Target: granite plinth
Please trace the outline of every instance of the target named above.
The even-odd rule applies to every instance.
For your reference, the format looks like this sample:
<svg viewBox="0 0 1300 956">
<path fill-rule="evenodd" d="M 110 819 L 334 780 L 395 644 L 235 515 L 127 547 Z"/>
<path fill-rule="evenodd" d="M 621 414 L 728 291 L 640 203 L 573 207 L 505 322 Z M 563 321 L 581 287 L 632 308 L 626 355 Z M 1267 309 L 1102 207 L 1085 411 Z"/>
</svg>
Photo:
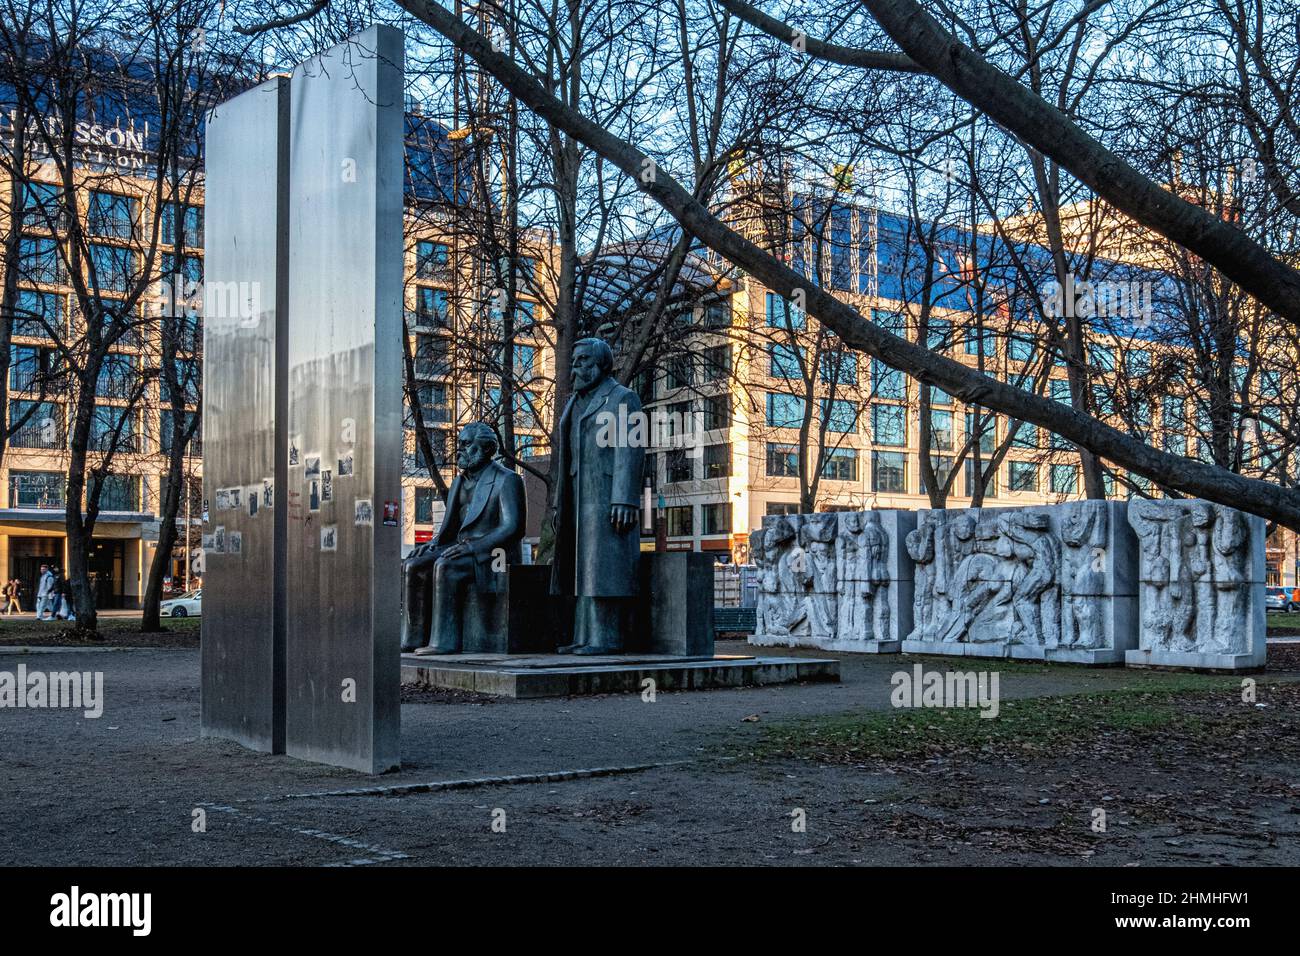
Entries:
<svg viewBox="0 0 1300 956">
<path fill-rule="evenodd" d="M 839 682 L 839 661 L 827 659 L 777 657 L 719 656 L 682 657 L 650 654 L 575 657 L 571 655 L 500 655 L 466 654 L 417 657 L 402 655 L 402 680 L 404 684 L 524 699 L 645 691 L 645 679 L 653 680 L 655 691 L 718 689 L 812 681 Z"/>
</svg>

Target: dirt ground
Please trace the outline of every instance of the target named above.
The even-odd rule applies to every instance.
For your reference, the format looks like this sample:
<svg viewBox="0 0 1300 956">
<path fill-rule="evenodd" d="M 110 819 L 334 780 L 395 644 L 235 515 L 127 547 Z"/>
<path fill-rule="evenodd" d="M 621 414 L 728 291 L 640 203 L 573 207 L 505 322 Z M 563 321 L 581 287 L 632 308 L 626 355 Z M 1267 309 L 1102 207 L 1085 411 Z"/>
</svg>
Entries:
<svg viewBox="0 0 1300 956">
<path fill-rule="evenodd" d="M 251 751 L 198 735 L 198 653 L 192 648 L 21 654 L 0 648 L 0 672 L 17 667 L 104 672 L 106 707 L 100 719 L 54 710 L 0 710 L 0 864 L 233 864 L 270 865 L 760 864 L 1123 865 L 1300 863 L 1300 645 L 1271 645 L 1271 669 L 1243 687 L 1242 678 L 996 662 L 1002 698 L 998 718 L 982 719 L 975 710 L 891 707 L 892 676 L 920 662 L 928 671 L 973 664 L 934 658 L 843 656 L 842 683 L 662 694 L 652 703 L 632 694 L 519 702 L 452 693 L 407 691 L 403 704 L 403 769 L 378 779 Z M 528 783 L 495 780 L 520 773 Z"/>
</svg>

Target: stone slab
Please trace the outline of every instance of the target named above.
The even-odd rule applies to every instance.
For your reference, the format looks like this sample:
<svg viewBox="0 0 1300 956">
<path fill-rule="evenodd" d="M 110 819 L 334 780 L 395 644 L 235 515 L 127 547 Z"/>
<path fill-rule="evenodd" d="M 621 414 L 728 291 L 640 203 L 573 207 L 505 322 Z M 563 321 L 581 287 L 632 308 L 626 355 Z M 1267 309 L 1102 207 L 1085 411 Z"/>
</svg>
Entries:
<svg viewBox="0 0 1300 956">
<path fill-rule="evenodd" d="M 1050 662 L 1080 664 L 1092 666 L 1115 666 L 1124 664 L 1126 651 L 1122 649 L 1107 648 L 1080 649 L 1065 647 L 1056 647 L 1044 649 L 1044 658 Z"/>
<path fill-rule="evenodd" d="M 751 645 L 759 647 L 808 647 L 840 653 L 863 653 L 867 654 L 898 653 L 901 649 L 901 641 L 895 640 L 880 641 L 876 640 L 848 641 L 835 640 L 814 642 L 806 638 L 792 638 L 767 635 L 756 637 L 752 636 L 746 640 Z"/>
<path fill-rule="evenodd" d="M 714 560 L 711 555 L 699 552 L 653 552 L 642 555 L 639 569 L 641 588 L 638 600 L 642 611 L 637 617 L 637 629 L 624 646 L 627 651 L 682 656 L 712 656 L 714 651 Z"/>
<path fill-rule="evenodd" d="M 645 655 L 575 658 L 570 655 L 539 655 L 531 657 L 468 655 L 451 655 L 419 658 L 402 654 L 402 683 L 411 685 L 523 699 L 615 693 L 641 693 L 645 679 L 653 680 L 656 691 L 724 689 L 811 681 L 839 682 L 839 661 L 832 659 L 722 656 L 686 659 L 655 655 Z"/>
<path fill-rule="evenodd" d="M 1232 655 L 1224 654 L 1157 651 L 1139 649 L 1126 652 L 1125 659 L 1126 666 L 1159 669 L 1173 669 L 1218 672 L 1222 671 L 1243 672 L 1256 672 L 1264 670 L 1265 663 L 1258 655 L 1250 654 Z"/>
<path fill-rule="evenodd" d="M 561 631 L 560 611 L 563 603 L 549 593 L 551 572 L 550 565 L 513 565 L 508 568 L 505 593 L 485 595 L 470 587 L 464 614 L 463 648 L 466 653 L 491 654 L 516 654 L 553 653 L 559 642 Z"/>
<path fill-rule="evenodd" d="M 977 643 L 957 642 L 937 642 L 913 640 L 903 640 L 901 644 L 901 651 L 906 654 L 920 654 L 936 656 L 948 656 L 995 659 L 1045 660 L 1045 651 L 1044 647 L 1033 645 L 1012 645 L 996 642 Z"/>
</svg>

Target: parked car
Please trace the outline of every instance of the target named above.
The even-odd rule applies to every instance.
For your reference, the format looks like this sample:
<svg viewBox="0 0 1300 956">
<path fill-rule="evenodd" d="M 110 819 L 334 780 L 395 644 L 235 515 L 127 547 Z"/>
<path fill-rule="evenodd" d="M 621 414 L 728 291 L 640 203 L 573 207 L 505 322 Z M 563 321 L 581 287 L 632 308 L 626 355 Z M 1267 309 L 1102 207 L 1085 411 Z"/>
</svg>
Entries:
<svg viewBox="0 0 1300 956">
<path fill-rule="evenodd" d="M 160 616 L 180 618 L 201 615 L 201 602 L 202 590 L 198 589 L 181 595 L 176 598 L 162 601 L 160 605 Z"/>
<path fill-rule="evenodd" d="M 1297 609 L 1298 603 L 1294 600 L 1295 596 L 1294 589 L 1279 587 L 1266 587 L 1266 610 L 1289 612 Z"/>
</svg>

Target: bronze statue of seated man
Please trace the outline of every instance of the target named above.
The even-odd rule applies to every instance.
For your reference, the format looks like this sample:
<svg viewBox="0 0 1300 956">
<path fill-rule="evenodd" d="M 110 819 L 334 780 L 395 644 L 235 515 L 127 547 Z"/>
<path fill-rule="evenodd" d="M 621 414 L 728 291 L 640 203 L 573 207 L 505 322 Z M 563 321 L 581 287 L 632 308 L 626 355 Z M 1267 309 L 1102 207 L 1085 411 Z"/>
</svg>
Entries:
<svg viewBox="0 0 1300 956">
<path fill-rule="evenodd" d="M 508 566 L 520 560 L 520 543 L 525 531 L 525 494 L 521 476 L 493 460 L 499 446 L 491 427 L 481 422 L 472 422 L 461 431 L 457 444 L 458 474 L 450 489 L 442 524 L 432 542 L 418 547 L 403 561 L 404 601 L 401 651 L 424 654 L 451 654 L 461 652 L 465 610 L 470 586 L 483 594 L 503 591 Z M 430 589 L 432 608 L 427 607 Z"/>
</svg>

